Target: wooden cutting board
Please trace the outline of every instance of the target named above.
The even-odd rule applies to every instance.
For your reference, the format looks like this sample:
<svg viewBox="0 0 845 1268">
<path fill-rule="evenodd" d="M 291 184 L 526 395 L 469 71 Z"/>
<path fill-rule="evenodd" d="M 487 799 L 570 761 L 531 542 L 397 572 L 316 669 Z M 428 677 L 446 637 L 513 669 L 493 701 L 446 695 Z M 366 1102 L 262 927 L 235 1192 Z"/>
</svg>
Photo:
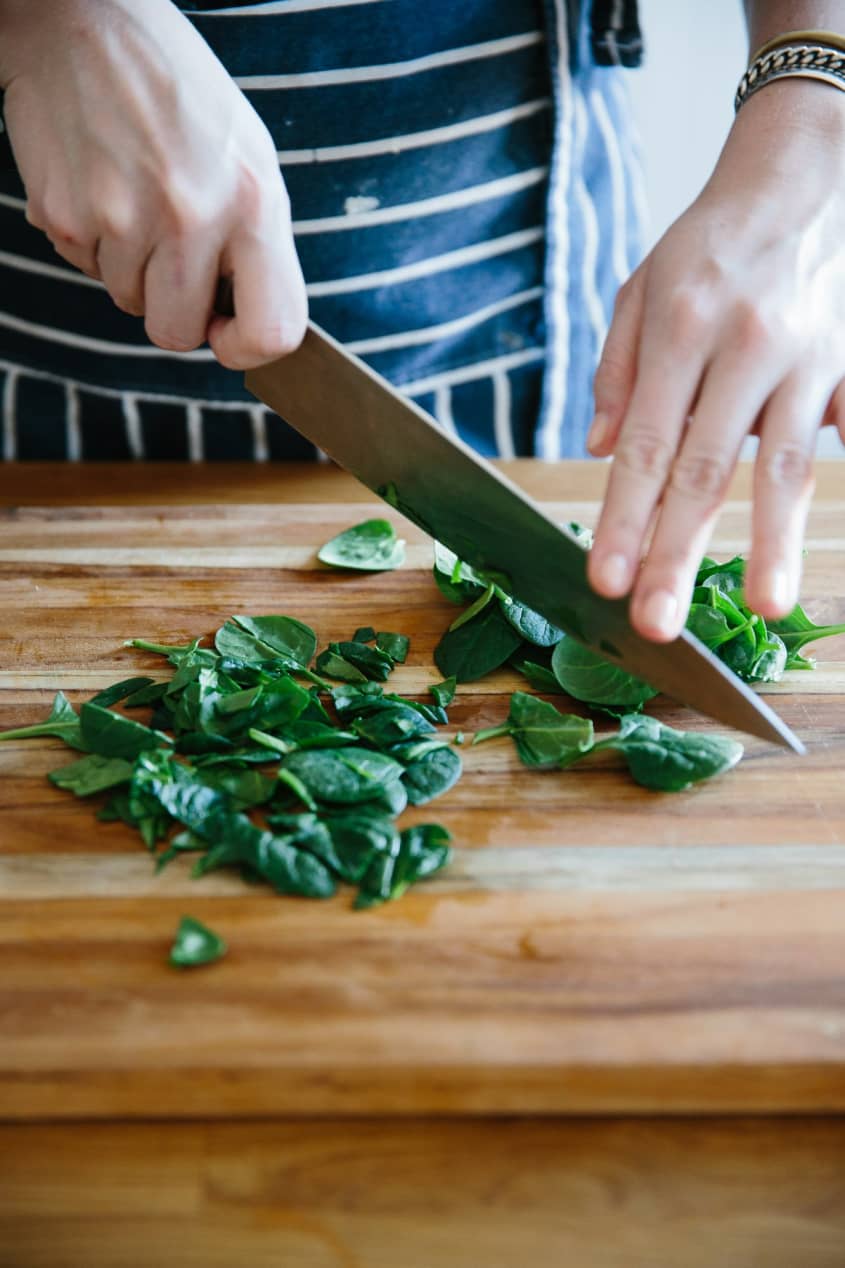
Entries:
<svg viewBox="0 0 845 1268">
<path fill-rule="evenodd" d="M 0 744 L 0 1118 L 427 1112 L 471 1113 L 805 1109 L 845 1109 L 845 639 L 818 645 L 819 667 L 768 689 L 771 700 L 809 747 L 803 760 L 752 739 L 737 771 L 682 795 L 656 795 L 636 787 L 616 760 L 566 772 L 536 773 L 520 766 L 508 740 L 464 750 L 465 776 L 450 793 L 406 819 L 442 821 L 454 833 L 455 861 L 448 871 L 392 904 L 370 912 L 351 911 L 349 890 L 328 903 L 282 898 L 220 873 L 195 882 L 178 862 L 157 878 L 134 832 L 94 821 L 94 807 L 53 789 L 43 776 L 70 756 L 57 740 Z M 320 568 L 314 552 L 327 537 L 371 514 L 383 514 L 349 478 L 329 469 L 175 468 L 17 468 L 0 477 L 0 727 L 42 719 L 59 687 L 76 703 L 119 677 L 162 670 L 160 659 L 121 647 L 128 636 L 175 642 L 210 633 L 232 612 L 292 614 L 312 624 L 324 642 L 369 624 L 410 634 L 410 661 L 393 676 L 396 689 L 413 695 L 438 678 L 431 651 L 454 613 L 430 581 L 431 547 L 418 531 L 395 517 L 409 543 L 407 566 L 392 574 L 347 576 Z M 816 620 L 845 620 L 845 514 L 839 466 L 823 470 L 809 525 L 804 601 Z M 594 521 L 606 467 L 515 464 L 511 470 L 561 518 Z M 181 974 L 166 965 L 171 936 L 183 912 L 212 924 L 231 944 L 227 959 L 208 969 Z M 450 711 L 451 729 L 469 733 L 502 720 L 519 678 L 504 671 L 462 689 Z M 727 554 L 746 547 L 748 473 L 744 473 L 720 522 L 713 550 Z M 671 725 L 713 727 L 663 699 L 654 711 Z"/>
</svg>

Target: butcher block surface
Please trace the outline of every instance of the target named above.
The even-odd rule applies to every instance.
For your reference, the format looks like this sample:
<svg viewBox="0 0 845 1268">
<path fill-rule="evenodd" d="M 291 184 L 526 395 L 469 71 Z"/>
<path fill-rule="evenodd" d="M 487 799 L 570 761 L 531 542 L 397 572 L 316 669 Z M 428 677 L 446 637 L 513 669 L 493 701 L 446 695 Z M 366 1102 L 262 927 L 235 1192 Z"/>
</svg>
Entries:
<svg viewBox="0 0 845 1268">
<path fill-rule="evenodd" d="M 327 903 L 280 897 L 221 872 L 195 882 L 179 859 L 158 877 L 136 833 L 121 825 L 95 822 L 95 805 L 56 790 L 44 774 L 73 757 L 57 739 L 0 744 L 0 1118 L 464 1113 L 824 1110 L 845 1108 L 845 638 L 819 643 L 815 673 L 790 673 L 766 695 L 808 747 L 802 759 L 751 738 L 737 770 L 686 793 L 660 796 L 635 786 L 618 759 L 551 774 L 523 768 L 507 739 L 462 749 L 466 773 L 455 789 L 401 822 L 440 820 L 455 837 L 453 865 L 394 904 L 353 912 L 349 889 Z M 77 704 L 121 676 L 167 673 L 161 658 L 121 646 L 133 635 L 174 643 L 209 634 L 232 613 L 289 613 L 315 626 L 322 644 L 367 624 L 411 635 L 410 659 L 390 679 L 396 690 L 421 696 L 440 675 L 431 662 L 434 645 L 455 613 L 431 581 L 431 542 L 347 477 L 328 468 L 17 467 L 0 475 L 0 728 L 43 720 L 58 688 Z M 845 621 L 845 508 L 838 465 L 823 467 L 809 525 L 803 602 L 816 621 Z M 391 574 L 344 574 L 321 567 L 314 553 L 328 537 L 373 513 L 391 518 L 409 543 L 407 563 Z M 607 469 L 599 464 L 510 464 L 510 471 L 560 519 L 594 522 Z M 503 671 L 459 688 L 448 729 L 467 734 L 502 721 L 520 677 Z M 186 973 L 169 968 L 166 955 L 181 914 L 194 915 L 226 937 L 231 952 L 217 965 Z M 718 528 L 712 552 L 726 556 L 748 546 L 748 472 L 742 472 Z M 661 697 L 649 710 L 673 726 L 720 729 Z"/>
</svg>

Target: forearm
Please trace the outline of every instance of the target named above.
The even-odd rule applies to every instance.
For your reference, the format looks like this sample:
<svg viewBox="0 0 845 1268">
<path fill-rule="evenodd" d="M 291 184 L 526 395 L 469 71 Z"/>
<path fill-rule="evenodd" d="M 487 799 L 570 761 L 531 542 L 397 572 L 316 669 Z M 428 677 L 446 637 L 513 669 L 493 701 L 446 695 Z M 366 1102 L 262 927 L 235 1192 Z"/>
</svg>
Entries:
<svg viewBox="0 0 845 1268">
<path fill-rule="evenodd" d="M 814 29 L 836 32 L 845 38 L 845 0 L 744 0 L 749 36 L 749 44 L 751 53 L 771 39 L 787 31 Z"/>
</svg>

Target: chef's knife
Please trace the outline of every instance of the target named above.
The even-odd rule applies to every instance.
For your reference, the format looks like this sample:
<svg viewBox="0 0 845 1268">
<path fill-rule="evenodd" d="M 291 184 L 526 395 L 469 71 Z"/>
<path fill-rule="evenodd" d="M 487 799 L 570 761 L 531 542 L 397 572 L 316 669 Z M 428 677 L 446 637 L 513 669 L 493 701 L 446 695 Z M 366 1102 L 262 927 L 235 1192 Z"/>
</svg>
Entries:
<svg viewBox="0 0 845 1268">
<path fill-rule="evenodd" d="M 246 388 L 385 501 L 478 570 L 506 574 L 509 593 L 573 637 L 680 702 L 722 723 L 803 753 L 803 745 L 772 709 L 686 631 L 670 644 L 655 644 L 638 635 L 629 624 L 627 600 L 608 600 L 595 594 L 586 580 L 586 552 L 569 530 L 556 524 L 515 485 L 461 441 L 445 432 L 431 417 L 311 323 L 297 352 L 246 373 Z"/>
</svg>

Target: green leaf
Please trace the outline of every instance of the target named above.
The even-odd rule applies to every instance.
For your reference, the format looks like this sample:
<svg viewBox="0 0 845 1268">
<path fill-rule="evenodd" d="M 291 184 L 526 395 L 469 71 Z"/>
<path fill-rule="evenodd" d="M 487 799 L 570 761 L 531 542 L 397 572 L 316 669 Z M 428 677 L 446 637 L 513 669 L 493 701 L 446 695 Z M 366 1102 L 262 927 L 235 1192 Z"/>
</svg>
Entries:
<svg viewBox="0 0 845 1268">
<path fill-rule="evenodd" d="M 767 622 L 770 631 L 780 636 L 790 656 L 794 656 L 803 647 L 809 643 L 822 638 L 845 634 L 845 624 L 816 625 L 807 615 L 801 606 L 797 605 L 789 615 L 781 620 Z"/>
<path fill-rule="evenodd" d="M 509 735 L 514 741 L 520 758 L 524 764 L 537 767 L 548 767 L 557 765 L 589 750 L 593 743 L 593 726 L 591 720 L 568 714 L 561 714 L 553 704 L 517 690 L 511 697 L 508 720 L 503 725 L 478 732 L 473 739 L 474 744 L 502 735 Z"/>
<path fill-rule="evenodd" d="M 644 715 L 635 714 L 622 716 L 619 734 L 597 743 L 593 750 L 612 748 L 622 753 L 635 781 L 650 789 L 660 791 L 682 791 L 692 784 L 712 777 L 730 769 L 738 763 L 743 753 L 743 746 L 736 740 L 692 732 L 678 731 Z"/>
<path fill-rule="evenodd" d="M 376 636 L 376 645 L 379 650 L 387 655 L 396 663 L 405 663 L 410 645 L 410 637 L 401 634 L 385 631 L 379 631 Z"/>
<path fill-rule="evenodd" d="M 552 671 L 549 667 L 527 660 L 522 659 L 514 661 L 514 668 L 525 676 L 533 687 L 545 694 L 560 694 L 563 689 Z"/>
<path fill-rule="evenodd" d="M 495 586 L 491 582 L 482 593 L 452 621 L 447 632 L 453 632 L 470 622 L 482 612 L 493 599 L 495 595 Z"/>
<path fill-rule="evenodd" d="M 548 621 L 537 612 L 515 600 L 500 601 L 504 616 L 525 641 L 540 647 L 553 647 L 563 638 L 563 631 Z"/>
<path fill-rule="evenodd" d="M 307 666 L 316 651 L 317 640 L 314 631 L 308 626 L 292 617 L 281 615 L 256 616 L 234 615 L 215 633 L 215 646 L 221 655 L 248 662 L 280 659 L 287 663 L 294 662 L 298 665 Z"/>
<path fill-rule="evenodd" d="M 366 644 L 351 642 L 331 642 L 326 653 L 322 652 L 316 663 L 319 672 L 328 674 L 332 672 L 328 666 L 329 658 L 339 658 L 347 665 L 352 665 L 365 680 L 386 681 L 395 665 L 390 655 L 376 647 L 371 647 Z"/>
<path fill-rule="evenodd" d="M 120 757 L 110 757 L 91 753 L 79 760 L 48 773 L 48 779 L 59 788 L 72 792 L 79 797 L 85 797 L 129 782 L 133 772 L 131 763 Z"/>
<path fill-rule="evenodd" d="M 402 780 L 407 790 L 408 800 L 412 805 L 422 805 L 445 792 L 457 782 L 462 772 L 461 756 L 451 748 L 438 741 L 437 746 L 429 748 L 418 757 L 407 765 Z"/>
<path fill-rule="evenodd" d="M 453 631 L 447 631 L 435 649 L 434 660 L 444 677 L 454 677 L 459 682 L 476 680 L 503 664 L 522 642 L 520 636 L 509 622 L 504 618 L 498 605 L 490 605 L 474 620 Z"/>
<path fill-rule="evenodd" d="M 380 853 L 374 857 L 363 879 L 354 907 L 361 909 L 398 898 L 414 882 L 432 875 L 448 863 L 452 853 L 449 846 L 450 835 L 446 829 L 436 824 L 421 824 L 404 830 L 401 834 L 398 850 L 394 853 Z"/>
<path fill-rule="evenodd" d="M 383 700 L 378 702 L 380 707 L 369 709 L 365 716 L 356 718 L 351 725 L 353 730 L 361 739 L 377 748 L 382 748 L 434 732 L 434 726 L 418 710 L 407 704 Z"/>
<path fill-rule="evenodd" d="M 132 696 L 142 690 L 154 685 L 158 686 L 150 677 L 132 677 L 118 682 L 104 689 L 91 698 L 89 703 L 106 708 L 113 704 Z"/>
<path fill-rule="evenodd" d="M 170 963 L 179 968 L 193 967 L 214 962 L 222 957 L 227 951 L 226 943 L 218 934 L 192 917 L 182 916 L 170 954 Z"/>
<path fill-rule="evenodd" d="M 11 729 L 0 733 L 0 741 L 48 736 L 60 738 L 70 747 L 84 751 L 87 747 L 82 737 L 79 718 L 75 710 L 62 691 L 58 691 L 55 695 L 50 715 L 44 722 Z"/>
<path fill-rule="evenodd" d="M 655 689 L 569 637 L 564 637 L 555 647 L 552 657 L 552 670 L 560 687 L 574 698 L 590 704 L 637 708 L 657 694 Z"/>
<path fill-rule="evenodd" d="M 132 761 L 144 750 L 173 745 L 170 736 L 89 702 L 82 705 L 80 713 L 80 722 L 82 738 L 88 750 L 106 757 L 116 757 Z"/>
<path fill-rule="evenodd" d="M 342 656 L 327 648 L 319 656 L 316 663 L 319 672 L 332 678 L 351 683 L 364 683 L 368 681 L 367 675 Z"/>
<path fill-rule="evenodd" d="M 369 643 L 375 641 L 377 636 L 374 628 L 370 626 L 366 627 L 359 627 L 353 635 L 352 641 L 357 642 Z"/>
<path fill-rule="evenodd" d="M 350 747 L 338 749 L 297 751 L 283 759 L 283 768 L 298 777 L 316 800 L 333 804 L 353 804 L 375 798 L 390 784 L 399 780 L 404 768 L 391 757 L 360 747 Z"/>
<path fill-rule="evenodd" d="M 451 676 L 438 683 L 430 684 L 428 689 L 434 699 L 436 705 L 445 710 L 447 706 L 451 703 L 455 695 L 456 690 L 457 680 L 455 676 Z"/>
<path fill-rule="evenodd" d="M 367 571 L 383 571 L 397 569 L 405 559 L 405 542 L 397 538 L 394 527 L 385 519 L 371 519 L 351 527 L 328 541 L 318 552 L 318 559 L 323 563 L 336 568 Z"/>
</svg>

